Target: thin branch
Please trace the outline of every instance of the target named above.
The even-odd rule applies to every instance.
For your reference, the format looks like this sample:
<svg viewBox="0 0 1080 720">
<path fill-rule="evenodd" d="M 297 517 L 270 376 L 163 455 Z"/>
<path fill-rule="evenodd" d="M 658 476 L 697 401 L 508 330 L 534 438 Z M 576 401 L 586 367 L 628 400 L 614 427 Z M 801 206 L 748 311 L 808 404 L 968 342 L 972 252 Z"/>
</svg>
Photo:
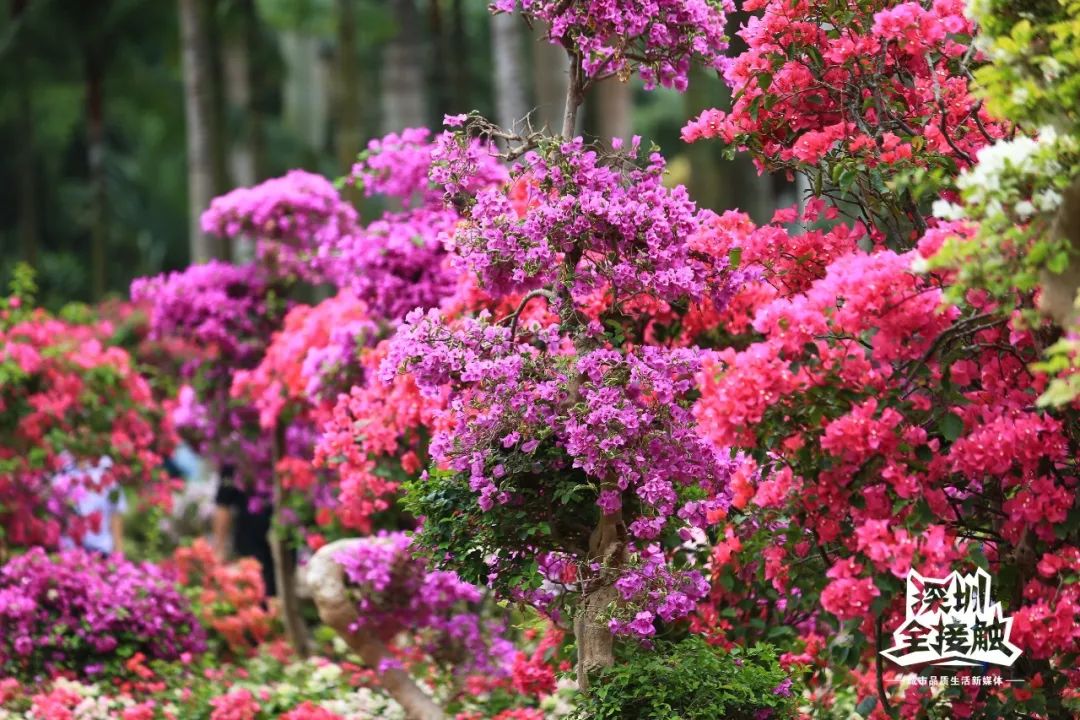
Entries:
<svg viewBox="0 0 1080 720">
<path fill-rule="evenodd" d="M 513 341 L 516 335 L 516 331 L 520 316 L 523 311 L 530 301 L 537 297 L 543 297 L 547 299 L 550 305 L 556 304 L 558 300 L 557 296 L 551 291 L 547 289 L 542 288 L 531 291 L 525 295 L 514 312 L 500 320 L 500 324 L 510 320 L 510 340 Z"/>
<path fill-rule="evenodd" d="M 877 616 L 875 626 L 875 640 L 876 644 L 875 661 L 877 688 L 879 699 L 883 709 L 888 716 L 894 719 L 898 717 L 895 710 L 889 702 L 887 693 L 885 689 L 883 675 L 883 664 L 881 652 L 883 649 L 883 612 Z"/>
</svg>

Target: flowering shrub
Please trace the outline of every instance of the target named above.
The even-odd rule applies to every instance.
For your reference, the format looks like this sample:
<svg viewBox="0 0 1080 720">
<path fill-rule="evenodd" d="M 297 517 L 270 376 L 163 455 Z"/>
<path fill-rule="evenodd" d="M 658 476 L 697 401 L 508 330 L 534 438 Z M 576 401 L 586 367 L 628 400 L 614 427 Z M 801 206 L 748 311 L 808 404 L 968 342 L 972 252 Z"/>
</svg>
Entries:
<svg viewBox="0 0 1080 720">
<path fill-rule="evenodd" d="M 853 3 L 830 0 L 755 0 L 744 3 L 744 11 L 759 11 L 739 33 L 749 47 L 726 64 L 723 74 L 733 93 L 732 111 L 708 110 L 683 130 L 684 140 L 719 137 L 732 151 L 747 148 L 761 169 L 806 172 L 814 192 L 853 203 L 874 237 L 907 240 L 912 228 L 926 227 L 915 205 L 923 197 L 933 197 L 952 187 L 956 169 L 972 165 L 976 151 L 1007 132 L 969 91 L 966 74 L 978 62 L 970 50 L 973 24 L 964 14 L 963 0 L 937 0 L 931 3 L 860 0 Z"/>
<path fill-rule="evenodd" d="M 268 271 L 258 266 L 237 266 L 216 261 L 190 267 L 183 271 L 134 281 L 131 290 L 133 301 L 147 303 L 151 339 L 180 338 L 202 349 L 203 353 L 185 364 L 180 373 L 185 383 L 180 387 L 171 415 L 175 424 L 197 452 L 218 466 L 232 463 L 239 467 L 238 476 L 251 481 L 253 494 L 264 499 L 270 496 L 271 438 L 259 431 L 257 410 L 250 405 L 229 401 L 232 372 L 257 365 L 274 330 L 287 309 L 283 287 Z"/>
<path fill-rule="evenodd" d="M 331 279 L 335 271 L 333 255 L 342 239 L 356 231 L 358 218 L 355 209 L 342 199 L 330 181 L 321 176 L 301 170 L 292 170 L 282 177 L 270 179 L 251 188 L 238 188 L 213 200 L 201 218 L 202 231 L 232 240 L 247 237 L 255 239 L 258 259 L 276 275 L 292 275 L 316 283 Z"/>
<path fill-rule="evenodd" d="M 502 636 L 507 629 L 485 621 L 478 613 L 483 594 L 480 588 L 464 582 L 451 572 L 428 569 L 424 560 L 410 552 L 411 539 L 403 533 L 381 533 L 340 552 L 334 560 L 343 568 L 357 602 L 358 619 L 350 631 L 372 633 L 387 642 L 403 630 L 417 634 L 422 649 L 437 661 L 449 665 L 457 673 L 481 673 L 490 677 L 507 676 L 514 654 L 513 645 Z"/>
<path fill-rule="evenodd" d="M 232 654 L 240 656 L 252 654 L 271 637 L 273 614 L 265 606 L 265 589 L 259 562 L 250 558 L 244 558 L 232 563 L 222 563 L 216 556 L 208 542 L 199 537 L 191 546 L 178 548 L 174 553 L 169 566 L 176 574 L 178 581 L 191 601 L 193 609 L 209 632 L 211 643 L 220 643 Z"/>
<path fill-rule="evenodd" d="M 32 307 L 32 281 L 20 275 L 13 295 L 0 299 L 0 560 L 4 560 L 4 549 L 36 545 L 56 547 L 62 534 L 77 538 L 88 529 L 98 529 L 101 517 L 79 517 L 74 511 L 74 494 L 96 482 L 81 470 L 98 464 L 103 456 L 112 461 L 96 483 L 138 487 L 150 493 L 163 454 L 171 449 L 172 435 L 145 379 L 136 371 L 130 356 L 122 349 L 104 344 L 100 327 L 68 323 Z M 54 476 L 67 469 L 66 495 L 53 486 Z"/>
<path fill-rule="evenodd" d="M 437 398 L 448 384 L 453 394 L 429 448 L 436 464 L 429 480 L 410 485 L 409 508 L 426 518 L 420 538 L 439 557 L 454 557 L 453 567 L 471 582 L 490 582 L 509 597 L 524 597 L 544 607 L 557 598 L 540 585 L 599 595 L 594 611 L 607 610 L 616 578 L 625 573 L 624 601 L 636 603 L 635 623 L 611 619 L 610 630 L 651 636 L 654 619 L 674 620 L 686 615 L 706 589 L 698 572 L 667 567 L 667 555 L 650 545 L 667 530 L 701 524 L 710 511 L 723 510 L 732 464 L 725 452 L 709 448 L 695 432 L 685 398 L 699 359 L 695 349 L 651 345 L 659 331 L 654 317 L 676 317 L 692 303 L 721 306 L 742 280 L 727 271 L 727 260 L 693 253 L 686 241 L 700 216 L 682 188 L 670 190 L 659 184 L 664 163 L 655 153 L 641 169 L 627 155 L 605 157 L 578 141 L 529 151 L 511 173 L 514 181 L 530 187 L 528 199 L 515 211 L 505 194 L 485 189 L 457 201 L 469 210 L 454 239 L 459 259 L 493 295 L 522 297 L 518 312 L 496 323 L 485 310 L 474 317 L 451 318 L 437 311 L 411 313 L 400 328 L 383 367 L 386 381 L 407 370 L 423 394 Z M 548 316 L 519 330 L 518 314 L 532 300 L 547 302 Z"/>
<path fill-rule="evenodd" d="M 441 398 L 429 398 L 421 395 L 412 379 L 406 376 L 396 377 L 389 385 L 378 381 L 379 367 L 386 355 L 388 344 L 386 340 L 361 358 L 366 383 L 352 387 L 347 394 L 340 395 L 315 449 L 315 464 L 332 468 L 339 478 L 335 513 L 344 526 L 367 533 L 372 529 L 372 516 L 387 509 L 401 482 L 419 471 L 423 466 L 426 453 L 425 430 L 432 426 L 437 409 L 441 406 Z"/>
<path fill-rule="evenodd" d="M 49 677 L 63 670 L 86 676 L 105 675 L 124 675 L 124 661 L 137 653 L 148 659 L 169 660 L 188 658 L 205 650 L 204 632 L 170 578 L 152 564 L 134 564 L 117 557 L 107 558 L 80 550 L 66 550 L 51 558 L 41 548 L 34 548 L 0 567 L 0 666 L 6 674 L 28 679 L 43 675 Z"/>
<path fill-rule="evenodd" d="M 1019 124 L 1023 134 L 1001 140 L 979 153 L 978 163 L 960 177 L 961 202 L 936 205 L 934 213 L 947 218 L 967 218 L 978 226 L 974 235 L 948 238 L 929 265 L 956 271 L 954 297 L 973 287 L 988 290 L 1001 300 L 1004 309 L 1012 306 L 1015 292 L 1038 292 L 1038 308 L 1066 332 L 1045 349 L 1046 360 L 1037 367 L 1055 376 L 1039 401 L 1053 406 L 1071 403 L 1080 392 L 1078 373 L 1076 250 L 1079 241 L 1077 226 L 1077 179 L 1080 174 L 1080 129 L 1071 110 L 1076 104 L 1076 89 L 1069 78 L 1076 60 L 1072 51 L 1077 37 L 1080 9 L 1069 3 L 1044 3 L 1024 9 L 994 0 L 971 2 L 970 10 L 981 29 L 977 44 L 992 61 L 975 71 L 976 87 L 992 112 Z M 1029 307 L 1027 319 L 1035 324 L 1042 318 Z"/>
</svg>

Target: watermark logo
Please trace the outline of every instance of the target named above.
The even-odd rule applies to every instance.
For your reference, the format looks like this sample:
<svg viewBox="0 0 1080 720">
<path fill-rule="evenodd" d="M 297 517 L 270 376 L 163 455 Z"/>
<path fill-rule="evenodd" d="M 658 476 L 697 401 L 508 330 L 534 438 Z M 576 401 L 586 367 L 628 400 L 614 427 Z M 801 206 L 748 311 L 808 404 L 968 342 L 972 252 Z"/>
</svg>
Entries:
<svg viewBox="0 0 1080 720">
<path fill-rule="evenodd" d="M 925 664 L 949 666 L 969 666 L 987 664 L 1011 666 L 1021 653 L 1020 649 L 1009 641 L 1013 618 L 1003 616 L 1000 603 L 994 601 L 991 592 L 991 577 L 981 568 L 972 573 L 964 575 L 954 571 L 942 579 L 924 577 L 915 570 L 909 572 L 907 581 L 905 622 L 893 632 L 894 646 L 882 651 L 882 655 L 903 667 Z"/>
</svg>

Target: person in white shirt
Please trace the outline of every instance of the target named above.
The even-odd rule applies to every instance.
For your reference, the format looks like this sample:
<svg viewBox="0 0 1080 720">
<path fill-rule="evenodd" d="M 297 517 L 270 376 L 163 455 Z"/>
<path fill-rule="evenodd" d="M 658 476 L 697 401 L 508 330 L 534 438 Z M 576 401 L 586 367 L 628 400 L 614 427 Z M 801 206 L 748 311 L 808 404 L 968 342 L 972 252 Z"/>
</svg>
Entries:
<svg viewBox="0 0 1080 720">
<path fill-rule="evenodd" d="M 96 465 L 82 468 L 78 473 L 73 465 L 56 476 L 53 481 L 54 488 L 65 497 L 71 497 L 79 517 L 88 518 L 97 513 L 99 524 L 86 528 L 78 544 L 85 549 L 108 555 L 115 553 L 123 553 L 123 517 L 128 508 L 123 489 L 114 483 L 98 487 L 105 473 L 113 464 L 110 458 L 102 457 Z M 65 534 L 61 539 L 61 547 L 68 548 L 76 546 L 76 540 Z"/>
</svg>

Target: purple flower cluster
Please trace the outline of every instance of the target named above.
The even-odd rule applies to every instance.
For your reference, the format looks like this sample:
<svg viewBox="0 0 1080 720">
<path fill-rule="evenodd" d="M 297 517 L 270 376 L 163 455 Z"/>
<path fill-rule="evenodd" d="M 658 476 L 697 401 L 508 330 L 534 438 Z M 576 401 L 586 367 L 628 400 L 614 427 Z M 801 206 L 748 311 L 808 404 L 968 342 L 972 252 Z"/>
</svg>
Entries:
<svg viewBox="0 0 1080 720">
<path fill-rule="evenodd" d="M 259 431 L 257 410 L 253 405 L 234 402 L 228 397 L 234 371 L 256 366 L 289 305 L 277 296 L 278 289 L 261 265 L 238 266 L 216 260 L 181 271 L 134 281 L 130 290 L 134 301 L 148 303 L 151 338 L 179 337 L 200 351 L 181 369 L 184 381 L 173 414 L 174 425 L 198 451 L 220 465 L 238 465 L 238 479 L 251 486 L 247 489 L 264 500 L 269 497 L 271 470 L 271 437 Z"/>
<path fill-rule="evenodd" d="M 573 275 L 573 293 L 578 299 L 595 292 L 611 292 L 622 302 L 644 295 L 667 303 L 713 297 L 719 305 L 730 295 L 733 278 L 725 262 L 693 253 L 687 240 L 699 226 L 700 214 L 684 187 L 667 188 L 663 183 L 665 164 L 658 152 L 650 155 L 646 167 L 634 165 L 638 142 L 635 138 L 630 155 L 604 155 L 583 145 L 581 138 L 527 153 L 511 172 L 516 194 L 490 187 L 478 191 L 466 215 L 467 223 L 452 237 L 459 263 L 477 274 L 486 290 L 498 296 L 554 284 L 562 276 Z"/>
<path fill-rule="evenodd" d="M 542 442 L 551 440 L 568 462 L 605 487 L 595 501 L 607 515 L 620 510 L 629 492 L 643 511 L 628 526 L 633 536 L 650 540 L 659 536 L 674 513 L 694 525 L 704 525 L 707 512 L 728 506 L 727 485 L 734 467 L 732 459 L 697 435 L 687 399 L 697 370 L 699 350 L 645 346 L 628 353 L 602 348 L 574 357 L 562 353 L 558 326 L 552 325 L 537 334 L 550 351 L 545 353 L 531 343 L 513 342 L 506 326 L 488 324 L 486 315 L 448 324 L 438 311 L 410 313 L 398 332 L 381 370 L 384 381 L 402 369 L 412 374 L 421 392 L 436 397 L 448 382 L 458 389 L 446 410 L 447 420 L 433 437 L 430 450 L 435 460 L 469 476 L 469 483 L 484 510 L 514 500 L 499 488 L 513 473 L 507 456 L 531 456 Z M 700 487 L 707 499 L 679 505 L 679 487 Z"/>
<path fill-rule="evenodd" d="M 486 621 L 476 612 L 483 595 L 480 589 L 461 580 L 452 572 L 430 570 L 423 559 L 413 553 L 409 536 L 401 532 L 389 533 L 381 532 L 347 548 L 334 558 L 343 568 L 357 601 L 359 620 L 352 630 L 370 632 L 389 640 L 402 629 L 415 633 L 426 652 L 437 658 L 453 655 L 458 664 L 455 671 L 465 673 L 485 673 L 500 676 L 509 675 L 516 652 L 512 643 L 504 637 L 505 627 Z"/>
<path fill-rule="evenodd" d="M 50 558 L 41 548 L 35 548 L 0 567 L 0 674 L 24 677 L 51 676 L 63 669 L 86 675 L 118 670 L 123 659 L 138 651 L 149 659 L 176 660 L 186 653 L 200 653 L 205 649 L 204 632 L 172 580 L 153 564 L 135 564 L 118 557 L 106 557 L 72 548 Z"/>
<path fill-rule="evenodd" d="M 392 133 L 380 138 L 370 140 L 367 147 L 352 167 L 349 180 L 364 191 L 368 197 L 379 195 L 400 199 L 409 204 L 436 205 L 443 191 L 430 182 L 428 177 L 432 161 L 431 131 L 426 128 L 406 128 L 400 134 Z"/>
<path fill-rule="evenodd" d="M 228 365 L 250 366 L 258 362 L 272 332 L 279 324 L 284 308 L 272 307 L 267 300 L 273 283 L 266 271 L 257 265 L 239 266 L 217 260 L 151 278 L 136 279 L 130 287 L 132 300 L 149 304 L 149 332 L 152 339 L 179 337 L 199 348 L 210 351 L 222 362 Z"/>
<path fill-rule="evenodd" d="M 645 547 L 621 573 L 614 585 L 623 603 L 620 609 L 628 617 L 613 617 L 608 625 L 615 634 L 631 634 L 643 639 L 655 635 L 655 622 L 658 617 L 668 623 L 687 616 L 695 610 L 698 602 L 706 598 L 710 589 L 709 584 L 698 570 L 674 570 L 670 568 L 664 553 L 658 545 L 652 544 Z"/>
<path fill-rule="evenodd" d="M 453 228 L 458 219 L 455 212 L 424 206 L 403 212 L 387 213 L 358 232 L 341 249 L 341 267 L 354 268 L 339 282 L 383 317 L 396 320 L 415 308 L 431 308 L 452 294 L 457 285 L 458 273 L 450 266 L 443 239 Z"/>
<path fill-rule="evenodd" d="M 385 318 L 399 318 L 415 308 L 435 307 L 455 290 L 459 275 L 449 264 L 444 241 L 460 219 L 456 211 L 443 203 L 444 188 L 438 184 L 440 148 L 449 134 L 445 133 L 432 143 L 427 128 L 411 128 L 370 142 L 367 149 L 353 167 L 350 178 L 369 196 L 381 194 L 402 201 L 406 207 L 399 211 L 389 211 L 342 241 L 337 249 L 342 270 L 339 286 L 349 288 Z M 478 142 L 466 141 L 461 153 L 468 158 L 469 189 L 498 186 L 505 182 L 507 174 L 495 157 Z"/>
<path fill-rule="evenodd" d="M 322 176 L 301 170 L 292 170 L 282 177 L 271 179 L 249 188 L 238 188 L 214 199 L 201 218 L 202 231 L 233 240 L 246 236 L 255 240 L 259 261 L 276 273 L 284 276 L 293 275 L 315 283 L 335 279 L 338 270 L 334 256 L 339 245 L 357 231 L 358 221 L 356 210 L 342 199 L 332 183 Z"/>
<path fill-rule="evenodd" d="M 697 56 L 714 68 L 721 69 L 727 42 L 724 32 L 727 13 L 735 12 L 733 0 L 587 0 L 579 2 L 560 0 L 494 0 L 491 8 L 497 12 L 513 12 L 519 5 L 525 14 L 542 20 L 548 24 L 550 42 L 565 46 L 581 56 L 586 74 L 591 77 L 614 75 L 625 77 L 636 67 L 648 90 L 660 85 L 685 91 L 691 58 Z"/>
<path fill-rule="evenodd" d="M 555 478 L 573 468 L 582 470 L 599 491 L 595 497 L 603 513 L 610 515 L 622 510 L 631 535 L 639 540 L 655 540 L 670 526 L 705 525 L 708 513 L 729 506 L 728 483 L 735 463 L 697 435 L 688 402 L 699 351 L 646 346 L 627 353 L 602 348 L 576 356 L 562 352 L 558 325 L 537 332 L 550 351 L 544 353 L 535 345 L 511 340 L 508 327 L 488 324 L 485 316 L 448 323 L 434 311 L 410 314 L 401 328 L 382 369 L 384 379 L 401 367 L 411 372 L 421 392 L 435 395 L 448 383 L 456 389 L 429 447 L 435 461 L 466 477 L 481 509 L 516 508 L 521 499 L 503 488 L 512 487 L 518 476 Z M 687 574 L 667 567 L 658 546 L 650 546 L 640 566 L 622 571 L 619 589 L 641 611 L 637 617 L 612 626 L 614 630 L 649 636 L 656 617 L 668 621 L 688 614 L 709 589 L 698 572 Z M 558 583 L 565 562 L 553 568 L 548 580 Z M 695 500 L 683 499 L 684 490 Z M 542 444 L 550 449 L 539 455 Z"/>
</svg>

